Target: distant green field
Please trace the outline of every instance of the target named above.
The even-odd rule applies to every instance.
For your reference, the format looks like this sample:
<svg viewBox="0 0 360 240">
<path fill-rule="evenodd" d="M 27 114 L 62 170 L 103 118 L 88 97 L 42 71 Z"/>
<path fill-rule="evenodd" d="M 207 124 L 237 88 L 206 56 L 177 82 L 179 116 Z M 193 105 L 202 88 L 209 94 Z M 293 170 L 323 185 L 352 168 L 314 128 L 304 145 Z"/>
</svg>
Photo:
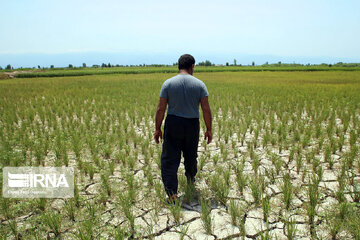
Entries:
<svg viewBox="0 0 360 240">
<path fill-rule="evenodd" d="M 110 74 L 138 74 L 142 73 L 146 74 L 153 73 L 174 73 L 178 72 L 177 66 L 169 66 L 167 67 L 122 67 L 100 68 L 75 68 L 55 69 L 35 70 L 32 72 L 20 73 L 16 75 L 19 78 L 50 77 L 69 76 L 97 75 Z M 284 64 L 283 66 L 237 66 L 195 66 L 195 72 L 242 72 L 275 71 L 360 71 L 360 67 L 336 66 L 319 65 L 313 66 L 293 66 Z"/>
<path fill-rule="evenodd" d="M 178 171 L 180 204 L 170 207 L 166 204 L 160 171 L 161 144 L 156 145 L 153 139 L 155 113 L 162 83 L 177 72 L 176 67 L 166 68 L 125 68 L 58 70 L 31 73 L 22 77 L 42 74 L 42 78 L 22 79 L 7 79 L 0 81 L 0 170 L 5 166 L 71 166 L 75 168 L 76 189 L 74 199 L 9 199 L 0 197 L 0 235 L 2 239 L 68 239 L 182 239 L 207 239 L 360 239 L 360 71 L 272 72 L 201 72 L 208 71 L 251 69 L 262 70 L 257 67 L 198 67 L 194 75 L 205 82 L 209 92 L 209 101 L 212 109 L 214 138 L 209 146 L 203 140 L 205 127 L 202 118 L 195 190 L 187 185 L 183 164 Z M 50 76 L 70 75 L 75 73 L 105 75 L 46 78 L 46 73 Z M 4 177 L 0 171 L 0 187 Z M 114 74 L 119 71 L 126 74 Z"/>
</svg>

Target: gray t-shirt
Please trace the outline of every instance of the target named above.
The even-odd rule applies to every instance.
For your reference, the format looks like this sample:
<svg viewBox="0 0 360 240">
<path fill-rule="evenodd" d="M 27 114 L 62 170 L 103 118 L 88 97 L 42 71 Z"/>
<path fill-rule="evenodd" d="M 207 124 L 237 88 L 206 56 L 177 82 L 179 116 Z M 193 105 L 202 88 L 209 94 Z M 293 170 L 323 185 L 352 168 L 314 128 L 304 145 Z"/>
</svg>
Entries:
<svg viewBox="0 0 360 240">
<path fill-rule="evenodd" d="M 163 83 L 160 93 L 160 97 L 168 99 L 168 107 L 167 114 L 174 115 L 186 118 L 199 118 L 199 108 L 200 100 L 204 97 L 209 95 L 206 87 L 204 83 L 200 80 L 189 74 L 179 74 L 167 80 Z"/>
</svg>

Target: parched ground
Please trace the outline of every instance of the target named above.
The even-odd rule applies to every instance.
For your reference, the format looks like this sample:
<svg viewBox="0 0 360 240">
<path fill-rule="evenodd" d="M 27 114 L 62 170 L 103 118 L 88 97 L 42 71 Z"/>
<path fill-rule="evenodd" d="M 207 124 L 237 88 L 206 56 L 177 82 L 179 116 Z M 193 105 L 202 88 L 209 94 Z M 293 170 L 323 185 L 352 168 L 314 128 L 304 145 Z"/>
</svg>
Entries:
<svg viewBox="0 0 360 240">
<path fill-rule="evenodd" d="M 359 154 L 360 114 L 358 100 L 359 79 L 355 73 L 258 73 L 227 73 L 203 74 L 198 77 L 205 80 L 212 97 L 214 140 L 208 146 L 203 140 L 203 122 L 201 126 L 198 162 L 198 172 L 194 189 L 187 186 L 183 165 L 179 167 L 179 205 L 169 206 L 164 202 L 166 198 L 160 176 L 160 163 L 161 145 L 156 145 L 152 138 L 154 126 L 153 119 L 159 87 L 164 79 L 171 75 L 158 74 L 119 76 L 99 76 L 70 78 L 34 79 L 31 85 L 28 79 L 12 81 L 9 85 L 3 80 L 0 119 L 1 166 L 71 166 L 75 168 L 76 184 L 75 198 L 69 199 L 9 199 L 1 198 L 0 233 L 10 239 L 20 238 L 105 239 L 329 239 L 355 239 L 359 238 L 360 162 Z"/>
</svg>

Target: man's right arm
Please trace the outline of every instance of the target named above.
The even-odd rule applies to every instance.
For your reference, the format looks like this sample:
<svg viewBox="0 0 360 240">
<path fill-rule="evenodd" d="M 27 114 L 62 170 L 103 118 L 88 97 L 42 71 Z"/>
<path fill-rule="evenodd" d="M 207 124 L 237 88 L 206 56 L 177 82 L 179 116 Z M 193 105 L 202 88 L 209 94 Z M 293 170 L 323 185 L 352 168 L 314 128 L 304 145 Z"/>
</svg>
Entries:
<svg viewBox="0 0 360 240">
<path fill-rule="evenodd" d="M 156 143 L 158 144 L 159 142 L 159 138 L 162 138 L 162 133 L 161 129 L 162 121 L 163 121 L 167 105 L 167 99 L 162 97 L 160 97 L 157 110 L 156 112 L 155 121 L 155 129 L 154 138 Z"/>
<path fill-rule="evenodd" d="M 204 121 L 206 126 L 205 139 L 207 139 L 207 143 L 209 144 L 212 140 L 212 118 L 210 106 L 208 100 L 208 96 L 204 97 L 200 101 L 203 114 Z"/>
</svg>

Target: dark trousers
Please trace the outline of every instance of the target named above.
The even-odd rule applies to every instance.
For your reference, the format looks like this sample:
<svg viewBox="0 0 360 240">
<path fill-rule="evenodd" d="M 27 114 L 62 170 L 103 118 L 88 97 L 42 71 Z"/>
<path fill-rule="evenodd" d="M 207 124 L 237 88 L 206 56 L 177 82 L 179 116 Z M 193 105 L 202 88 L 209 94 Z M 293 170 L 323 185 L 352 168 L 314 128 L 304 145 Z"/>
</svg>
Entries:
<svg viewBox="0 0 360 240">
<path fill-rule="evenodd" d="M 197 153 L 199 137 L 199 118 L 194 118 L 190 119 L 176 116 L 174 115 L 167 115 L 165 122 L 161 160 L 161 174 L 167 196 L 170 196 L 177 193 L 178 187 L 178 182 L 177 173 L 181 158 L 181 152 L 183 152 L 185 170 L 185 174 L 188 180 L 189 181 L 193 181 L 197 172 Z"/>
</svg>

